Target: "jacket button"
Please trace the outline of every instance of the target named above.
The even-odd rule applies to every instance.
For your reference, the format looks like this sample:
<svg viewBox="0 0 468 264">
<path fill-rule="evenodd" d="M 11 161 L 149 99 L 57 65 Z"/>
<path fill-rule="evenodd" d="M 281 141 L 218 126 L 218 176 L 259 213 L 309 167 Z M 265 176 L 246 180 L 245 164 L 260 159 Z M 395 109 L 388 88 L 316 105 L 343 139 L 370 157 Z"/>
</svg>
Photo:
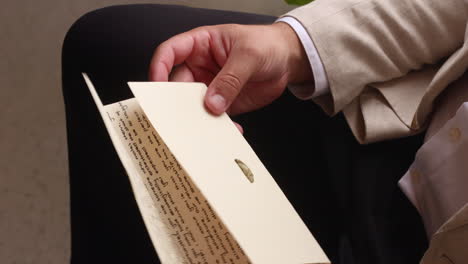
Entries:
<svg viewBox="0 0 468 264">
<path fill-rule="evenodd" d="M 449 134 L 450 141 L 454 143 L 459 141 L 461 137 L 461 130 L 459 128 L 455 127 L 450 129 Z"/>
</svg>

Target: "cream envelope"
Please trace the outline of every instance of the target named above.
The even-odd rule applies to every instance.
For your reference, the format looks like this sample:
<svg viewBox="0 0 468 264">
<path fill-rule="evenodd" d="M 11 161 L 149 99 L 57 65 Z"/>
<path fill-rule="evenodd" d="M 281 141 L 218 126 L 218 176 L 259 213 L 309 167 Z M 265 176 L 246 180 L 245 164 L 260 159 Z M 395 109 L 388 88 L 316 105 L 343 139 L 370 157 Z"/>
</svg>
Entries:
<svg viewBox="0 0 468 264">
<path fill-rule="evenodd" d="M 321 263 L 329 263 L 328 259 L 308 229 L 272 177 L 246 141 L 226 114 L 216 117 L 206 111 L 203 104 L 203 98 L 207 87 L 200 83 L 182 83 L 130 82 L 129 85 L 138 102 L 154 127 L 175 157 L 201 192 L 252 262 L 256 264 Z M 235 160 L 243 162 L 253 176 L 253 180 L 248 178 Z"/>
<path fill-rule="evenodd" d="M 136 97 L 111 104 L 103 105 L 90 79 L 83 74 L 115 148 L 130 180 L 134 195 L 149 234 L 163 264 L 198 263 L 320 263 L 329 263 L 328 259 L 284 195 L 227 115 L 215 117 L 207 113 L 203 105 L 203 97 L 207 86 L 197 83 L 128 83 Z M 103 175 L 111 180 L 113 175 Z M 191 207 L 192 201 L 197 208 Z"/>
</svg>

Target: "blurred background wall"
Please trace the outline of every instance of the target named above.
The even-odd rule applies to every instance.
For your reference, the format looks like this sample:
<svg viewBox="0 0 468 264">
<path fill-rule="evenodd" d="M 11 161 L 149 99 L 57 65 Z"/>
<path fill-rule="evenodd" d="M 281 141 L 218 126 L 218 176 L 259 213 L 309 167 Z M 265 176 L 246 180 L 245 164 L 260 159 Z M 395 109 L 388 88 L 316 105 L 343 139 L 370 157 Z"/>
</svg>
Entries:
<svg viewBox="0 0 468 264">
<path fill-rule="evenodd" d="M 73 22 L 83 14 L 94 9 L 110 5 L 136 3 L 128 0 L 42 0 L 3 0 L 0 10 L 0 264 L 20 264 L 27 263 L 42 264 L 69 263 L 70 249 L 68 183 L 64 109 L 61 92 L 60 59 L 62 41 L 67 30 Z M 242 11 L 275 15 L 279 15 L 291 9 L 281 0 L 186 0 L 156 1 L 152 3 L 167 3 L 209 8 Z"/>
</svg>

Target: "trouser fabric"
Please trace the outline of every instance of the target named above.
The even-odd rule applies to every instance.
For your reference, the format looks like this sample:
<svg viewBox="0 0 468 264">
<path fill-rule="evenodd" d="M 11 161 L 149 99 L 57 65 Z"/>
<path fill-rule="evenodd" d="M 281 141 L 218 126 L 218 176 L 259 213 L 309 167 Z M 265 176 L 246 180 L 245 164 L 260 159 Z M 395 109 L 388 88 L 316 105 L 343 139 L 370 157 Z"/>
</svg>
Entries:
<svg viewBox="0 0 468 264">
<path fill-rule="evenodd" d="M 422 135 L 367 145 L 358 145 L 341 113 L 331 118 L 311 101 L 300 101 L 286 91 L 276 102 L 260 110 L 232 118 L 244 126 L 246 138 L 286 195 L 333 263 L 404 263 L 413 264 L 418 262 L 427 247 L 423 226 L 419 215 L 397 186 L 397 181 L 406 172 L 423 140 Z M 83 79 L 81 73 L 88 73 L 104 103 L 110 103 L 133 97 L 127 85 L 127 81 L 146 81 L 151 57 L 156 47 L 170 37 L 199 26 L 225 23 L 266 24 L 274 22 L 276 18 L 269 16 L 166 5 L 129 5 L 104 8 L 86 14 L 73 24 L 65 38 L 62 57 L 62 72 L 63 90 L 66 112 L 71 204 L 72 263 L 159 263 L 134 199 L 130 184 Z"/>
</svg>

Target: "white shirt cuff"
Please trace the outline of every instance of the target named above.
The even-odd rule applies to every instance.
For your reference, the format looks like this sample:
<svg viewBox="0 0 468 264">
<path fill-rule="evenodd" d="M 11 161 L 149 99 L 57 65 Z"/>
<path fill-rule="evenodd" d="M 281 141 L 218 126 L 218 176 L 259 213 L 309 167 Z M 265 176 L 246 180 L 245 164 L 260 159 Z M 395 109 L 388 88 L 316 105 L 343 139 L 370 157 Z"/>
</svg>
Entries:
<svg viewBox="0 0 468 264">
<path fill-rule="evenodd" d="M 311 67 L 314 78 L 314 82 L 315 86 L 306 83 L 304 84 L 289 84 L 288 86 L 291 92 L 297 97 L 304 100 L 311 99 L 324 94 L 329 93 L 329 84 L 326 76 L 324 67 L 318 53 L 316 48 L 311 38 L 301 23 L 294 18 L 288 16 L 277 19 L 276 22 L 283 22 L 288 24 L 295 31 L 301 42 L 308 57 L 309 62 Z"/>
</svg>

